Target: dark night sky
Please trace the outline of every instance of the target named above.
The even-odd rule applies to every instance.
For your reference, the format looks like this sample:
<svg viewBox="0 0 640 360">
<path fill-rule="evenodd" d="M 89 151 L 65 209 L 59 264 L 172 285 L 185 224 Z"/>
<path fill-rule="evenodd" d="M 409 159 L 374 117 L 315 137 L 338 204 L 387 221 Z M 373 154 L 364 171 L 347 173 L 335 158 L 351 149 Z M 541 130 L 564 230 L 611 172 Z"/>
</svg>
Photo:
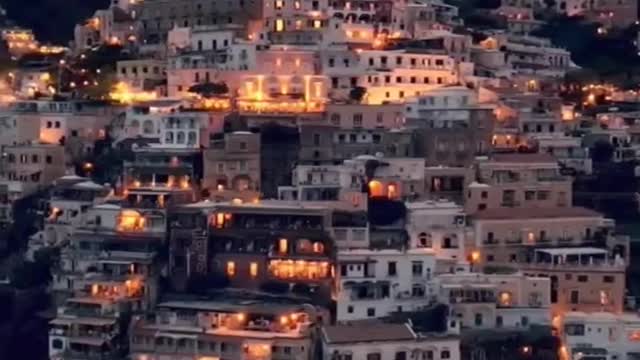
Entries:
<svg viewBox="0 0 640 360">
<path fill-rule="evenodd" d="M 96 9 L 105 8 L 109 5 L 110 0 L 0 0 L 0 4 L 7 12 L 9 19 L 13 21 L 19 26 L 33 29 L 36 34 L 38 40 L 45 42 L 53 42 L 66 45 L 68 41 L 73 39 L 73 31 L 75 24 L 92 15 Z"/>
</svg>

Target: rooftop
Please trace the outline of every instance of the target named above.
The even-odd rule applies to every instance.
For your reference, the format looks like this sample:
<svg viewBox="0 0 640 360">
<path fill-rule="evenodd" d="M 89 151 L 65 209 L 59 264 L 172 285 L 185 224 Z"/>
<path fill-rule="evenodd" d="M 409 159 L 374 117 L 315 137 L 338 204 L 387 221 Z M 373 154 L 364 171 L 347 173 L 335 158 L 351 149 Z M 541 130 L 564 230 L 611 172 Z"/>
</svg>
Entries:
<svg viewBox="0 0 640 360">
<path fill-rule="evenodd" d="M 541 219 L 564 218 L 598 218 L 603 216 L 599 213 L 590 209 L 579 207 L 561 207 L 557 208 L 514 208 L 492 209 L 480 211 L 474 215 L 474 218 L 481 220 L 500 220 L 523 219 Z"/>
<path fill-rule="evenodd" d="M 507 154 L 495 154 L 491 157 L 490 161 L 494 162 L 507 163 L 557 163 L 557 160 L 553 156 L 549 154 L 539 153 L 509 153 Z"/>
<path fill-rule="evenodd" d="M 383 323 L 373 324 L 370 322 L 350 322 L 349 324 L 326 326 L 322 328 L 322 333 L 323 341 L 329 344 L 344 344 L 366 342 L 379 342 L 402 341 L 407 341 L 416 339 L 416 335 L 409 326 L 408 324 L 381 324 Z"/>
</svg>

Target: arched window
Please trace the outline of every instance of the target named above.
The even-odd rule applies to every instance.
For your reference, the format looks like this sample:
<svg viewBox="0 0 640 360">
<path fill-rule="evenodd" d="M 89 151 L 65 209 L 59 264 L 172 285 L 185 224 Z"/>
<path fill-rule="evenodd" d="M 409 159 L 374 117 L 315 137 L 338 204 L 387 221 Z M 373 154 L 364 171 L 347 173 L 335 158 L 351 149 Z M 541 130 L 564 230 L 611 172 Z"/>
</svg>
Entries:
<svg viewBox="0 0 640 360">
<path fill-rule="evenodd" d="M 152 121 L 150 120 L 145 120 L 143 124 L 143 133 L 146 134 L 152 134 L 154 131 L 154 125 Z"/>
<path fill-rule="evenodd" d="M 428 234 L 424 232 L 423 232 L 418 235 L 418 247 L 427 248 L 431 248 L 433 247 L 431 234 Z"/>
<path fill-rule="evenodd" d="M 188 134 L 188 144 L 191 145 L 195 145 L 196 143 L 197 136 L 196 132 L 192 131 L 191 130 Z"/>
<path fill-rule="evenodd" d="M 174 136 L 173 132 L 166 132 L 165 139 L 165 143 L 172 144 L 174 143 Z"/>
<path fill-rule="evenodd" d="M 176 143 L 179 144 L 184 144 L 186 140 L 185 135 L 186 134 L 182 131 L 181 131 L 177 133 Z"/>
</svg>

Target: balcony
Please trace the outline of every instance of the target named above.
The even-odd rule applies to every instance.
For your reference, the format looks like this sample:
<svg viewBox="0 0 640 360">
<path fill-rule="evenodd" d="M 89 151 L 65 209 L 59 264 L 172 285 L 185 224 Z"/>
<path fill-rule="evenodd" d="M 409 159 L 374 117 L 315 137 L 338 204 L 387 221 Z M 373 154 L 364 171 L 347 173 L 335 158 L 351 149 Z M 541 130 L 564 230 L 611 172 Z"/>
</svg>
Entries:
<svg viewBox="0 0 640 360">
<path fill-rule="evenodd" d="M 521 244 L 523 243 L 523 239 L 520 237 L 518 238 L 513 238 L 505 239 L 505 243 L 511 245 Z"/>
<path fill-rule="evenodd" d="M 483 245 L 498 245 L 500 243 L 498 239 L 490 238 L 486 238 L 488 239 L 483 239 L 482 242 Z"/>
</svg>

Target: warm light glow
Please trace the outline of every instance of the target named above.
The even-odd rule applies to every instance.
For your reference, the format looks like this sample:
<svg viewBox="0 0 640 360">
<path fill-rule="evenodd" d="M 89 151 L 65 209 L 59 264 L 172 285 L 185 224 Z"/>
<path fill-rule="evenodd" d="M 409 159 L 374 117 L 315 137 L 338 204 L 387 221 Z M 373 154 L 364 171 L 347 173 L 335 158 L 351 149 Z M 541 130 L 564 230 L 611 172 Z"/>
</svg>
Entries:
<svg viewBox="0 0 640 360">
<path fill-rule="evenodd" d="M 393 199 L 397 197 L 397 188 L 395 184 L 389 184 L 387 187 L 387 195 L 389 199 Z"/>
<path fill-rule="evenodd" d="M 284 31 L 285 24 L 283 19 L 276 19 L 275 24 L 275 30 L 276 32 L 280 32 Z"/>
<path fill-rule="evenodd" d="M 479 251 L 473 251 L 471 254 L 471 259 L 474 263 L 479 261 L 481 257 L 481 255 Z"/>
<path fill-rule="evenodd" d="M 382 184 L 382 183 L 376 180 L 373 180 L 368 183 L 369 192 L 369 196 L 372 197 L 380 197 L 384 196 L 384 188 Z"/>
<path fill-rule="evenodd" d="M 134 210 L 122 210 L 118 218 L 118 230 L 123 231 L 138 231 L 144 228 L 145 220 L 143 216 L 138 212 Z"/>
<path fill-rule="evenodd" d="M 278 243 L 279 245 L 278 247 L 278 251 L 283 254 L 287 253 L 288 249 L 288 240 L 284 238 L 280 238 Z"/>
<path fill-rule="evenodd" d="M 500 305 L 505 306 L 511 306 L 511 294 L 508 292 L 501 292 L 499 296 L 499 299 Z"/>
<path fill-rule="evenodd" d="M 253 278 L 257 277 L 258 273 L 258 265 L 256 262 L 252 262 L 250 265 L 250 274 Z"/>
<path fill-rule="evenodd" d="M 296 67 L 300 67 L 301 63 L 301 62 L 300 58 L 296 58 L 295 61 L 295 65 Z"/>
<path fill-rule="evenodd" d="M 45 82 L 50 80 L 51 78 L 50 74 L 48 73 L 43 73 L 40 77 L 41 81 L 44 81 Z"/>
<path fill-rule="evenodd" d="M 246 319 L 246 315 L 243 313 L 237 313 L 236 315 L 236 319 L 240 322 L 244 322 Z"/>
<path fill-rule="evenodd" d="M 227 262 L 226 271 L 226 272 L 229 277 L 231 277 L 235 276 L 236 272 L 236 268 L 235 263 L 236 262 L 231 261 Z"/>
<path fill-rule="evenodd" d="M 324 251 L 324 246 L 323 244 L 319 242 L 315 242 L 314 244 L 313 242 L 313 252 L 315 253 L 322 254 Z"/>
<path fill-rule="evenodd" d="M 317 19 L 315 20 L 313 20 L 313 28 L 318 29 L 320 29 L 322 26 L 322 21 Z"/>
<path fill-rule="evenodd" d="M 289 318 L 286 316 L 281 316 L 280 319 L 280 323 L 282 326 L 286 326 L 289 322 Z"/>
<path fill-rule="evenodd" d="M 129 85 L 123 82 L 118 82 L 113 88 L 109 95 L 110 99 L 121 103 L 128 104 L 136 102 L 140 102 L 153 100 L 157 98 L 157 93 L 155 92 L 135 91 L 129 87 Z"/>
<path fill-rule="evenodd" d="M 296 261 L 290 260 L 272 260 L 269 264 L 269 274 L 280 279 L 290 279 L 317 280 L 327 278 L 330 273 L 330 268 L 328 262 L 297 260 Z"/>
</svg>

